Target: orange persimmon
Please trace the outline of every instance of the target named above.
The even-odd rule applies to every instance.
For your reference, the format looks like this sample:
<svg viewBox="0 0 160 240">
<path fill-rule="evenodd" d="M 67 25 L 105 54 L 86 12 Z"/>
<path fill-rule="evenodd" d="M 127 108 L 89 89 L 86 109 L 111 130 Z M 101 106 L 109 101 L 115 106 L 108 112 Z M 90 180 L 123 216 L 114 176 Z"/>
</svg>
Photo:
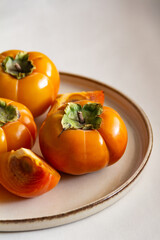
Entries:
<svg viewBox="0 0 160 240">
<path fill-rule="evenodd" d="M 45 161 L 33 153 L 31 150 L 22 148 L 15 151 L 13 150 L 10 152 L 0 153 L 0 183 L 10 192 L 18 196 L 26 198 L 30 198 L 46 193 L 57 185 L 60 179 L 59 173 L 48 165 Z"/>
<path fill-rule="evenodd" d="M 0 99 L 0 152 L 5 152 L 13 150 L 16 150 L 22 147 L 28 148 L 32 147 L 35 141 L 37 132 L 37 129 L 33 116 L 28 108 L 21 104 L 7 99 L 1 98 Z"/>
<path fill-rule="evenodd" d="M 39 139 L 41 151 L 46 160 L 56 169 L 63 172 L 75 175 L 85 174 L 86 173 L 96 171 L 106 166 L 114 163 L 120 159 L 124 152 L 127 144 L 127 129 L 121 117 L 116 111 L 109 107 L 105 107 L 98 103 L 90 102 L 86 100 L 76 102 L 68 103 L 64 110 L 61 105 L 61 109 L 49 115 L 42 125 L 40 130 Z"/>
<path fill-rule="evenodd" d="M 59 74 L 55 66 L 51 60 L 45 55 L 41 53 L 37 52 L 26 52 L 18 50 L 10 50 L 0 54 L 0 97 L 7 98 L 21 103 L 27 106 L 35 117 L 40 115 L 52 104 L 56 97 L 58 92 L 59 88 L 60 79 Z"/>
</svg>

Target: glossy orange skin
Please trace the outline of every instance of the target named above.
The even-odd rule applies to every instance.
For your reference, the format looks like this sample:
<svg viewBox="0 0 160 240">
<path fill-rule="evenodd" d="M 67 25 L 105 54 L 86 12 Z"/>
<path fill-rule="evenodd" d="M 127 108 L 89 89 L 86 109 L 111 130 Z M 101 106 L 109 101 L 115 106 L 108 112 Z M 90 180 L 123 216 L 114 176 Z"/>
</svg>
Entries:
<svg viewBox="0 0 160 240">
<path fill-rule="evenodd" d="M 118 113 L 112 109 L 108 107 L 103 107 L 103 112 L 100 117 L 102 118 L 102 122 L 100 128 L 97 130 L 67 130 L 60 134 L 62 131 L 61 121 L 64 111 L 60 110 L 48 116 L 48 117 L 44 122 L 41 127 L 39 136 L 40 146 L 43 155 L 48 162 L 56 169 L 63 172 L 75 175 L 78 175 L 96 171 L 108 165 L 115 163 L 123 154 L 125 150 L 127 143 L 127 130 L 125 125 L 123 121 Z M 88 101 L 79 101 L 78 103 L 82 105 L 86 104 Z"/>
<path fill-rule="evenodd" d="M 109 165 L 111 165 L 118 161 L 122 156 L 126 148 L 128 139 L 127 129 L 124 122 L 118 113 L 113 109 L 109 107 L 103 106 L 103 112 L 100 117 L 102 118 L 102 122 L 100 127 L 98 130 L 101 135 L 103 138 L 109 151 L 110 158 L 109 161 Z"/>
<path fill-rule="evenodd" d="M 5 188 L 10 192 L 18 196 L 25 198 L 32 198 L 43 194 L 49 191 L 55 187 L 58 183 L 60 179 L 60 176 L 58 172 L 52 168 L 41 158 L 37 156 L 35 159 L 32 155 L 28 154 L 27 157 L 29 157 L 29 163 L 31 167 L 31 171 L 30 172 L 26 171 L 19 166 L 15 160 L 11 161 L 12 158 L 14 153 L 11 151 L 12 152 L 0 153 L 0 182 L 3 186 Z M 22 157 L 20 160 L 23 161 Z"/>
<path fill-rule="evenodd" d="M 1 127 L 0 128 L 0 153 L 19 149 L 20 147 L 31 148 L 34 144 L 36 138 L 37 132 L 37 128 L 32 114 L 28 108 L 21 104 L 8 99 L 0 98 L 0 101 L 5 101 L 8 105 L 10 104 L 16 106 L 20 114 L 20 116 L 18 120 L 13 122 L 7 123 Z"/>
<path fill-rule="evenodd" d="M 54 114 L 51 114 L 45 121 L 42 126 L 40 130 L 40 145 L 42 153 L 46 160 L 56 169 L 60 171 L 68 173 L 77 175 L 99 170 L 101 168 L 106 166 L 109 160 L 109 156 L 107 148 L 103 139 L 99 133 L 95 130 L 91 131 L 75 130 L 69 130 L 65 131 L 60 135 L 62 131 L 61 120 L 63 115 L 63 111 L 59 111 Z M 93 151 L 94 148 L 97 151 Z M 99 153 L 97 157 L 97 152 Z"/>
<path fill-rule="evenodd" d="M 59 89 L 60 79 L 59 74 L 55 66 L 51 60 L 45 55 L 41 53 L 37 52 L 28 52 L 29 56 L 29 60 L 31 60 L 35 68 L 31 74 L 19 80 L 13 77 L 9 74 L 4 72 L 1 66 L 2 61 L 4 60 L 6 56 L 10 56 L 14 58 L 18 52 L 22 50 L 10 50 L 0 54 L 0 97 L 7 98 L 21 103 L 28 107 L 34 116 L 35 117 L 40 115 L 52 104 L 56 97 Z"/>
</svg>

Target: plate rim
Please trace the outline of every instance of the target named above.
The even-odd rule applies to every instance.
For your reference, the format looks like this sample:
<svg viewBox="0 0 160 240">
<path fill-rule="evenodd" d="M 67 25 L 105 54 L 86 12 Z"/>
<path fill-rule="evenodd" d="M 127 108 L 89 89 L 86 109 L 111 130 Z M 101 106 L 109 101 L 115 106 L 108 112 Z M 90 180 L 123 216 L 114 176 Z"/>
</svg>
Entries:
<svg viewBox="0 0 160 240">
<path fill-rule="evenodd" d="M 134 183 L 134 182 L 139 176 L 143 170 L 147 163 L 151 154 L 153 146 L 153 132 L 152 127 L 147 115 L 146 114 L 142 108 L 134 101 L 130 99 L 127 95 L 120 91 L 109 85 L 88 77 L 82 75 L 65 72 L 61 71 L 59 72 L 60 76 L 64 75 L 67 76 L 79 78 L 80 80 L 85 81 L 91 82 L 99 85 L 100 86 L 105 87 L 110 90 L 116 93 L 129 102 L 138 112 L 142 118 L 144 123 L 147 130 L 148 136 L 149 141 L 147 150 L 142 162 L 138 168 L 123 184 L 113 191 L 108 194 L 97 200 L 77 208 L 62 213 L 49 216 L 38 217 L 32 218 L 19 219 L 5 220 L 0 220 L 0 224 L 4 225 L 5 224 L 29 223 L 39 222 L 44 220 L 49 221 L 56 219 L 60 219 L 64 217 L 68 217 L 84 211 L 95 207 L 106 202 L 110 199 L 116 196 L 124 190 L 129 186 Z"/>
</svg>

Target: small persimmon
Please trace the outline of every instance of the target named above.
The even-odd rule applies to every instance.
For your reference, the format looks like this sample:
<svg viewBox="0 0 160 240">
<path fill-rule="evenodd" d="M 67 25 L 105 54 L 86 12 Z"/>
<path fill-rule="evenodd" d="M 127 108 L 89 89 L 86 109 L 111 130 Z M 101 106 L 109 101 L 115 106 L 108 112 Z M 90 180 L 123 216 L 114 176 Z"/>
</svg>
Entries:
<svg viewBox="0 0 160 240">
<path fill-rule="evenodd" d="M 39 52 L 26 52 L 19 50 L 9 50 L 0 54 L 0 97 L 7 98 L 21 103 L 28 107 L 32 113 L 35 118 L 40 115 L 47 110 L 48 107 L 52 104 L 56 97 L 59 89 L 60 79 L 59 74 L 53 62 L 45 55 Z"/>
<path fill-rule="evenodd" d="M 22 147 L 31 149 L 36 139 L 37 129 L 36 124 L 35 124 L 33 116 L 28 108 L 22 104 L 7 99 L 1 98 L 0 99 L 0 152 L 4 152 L 14 150 L 16 150 Z"/>
</svg>

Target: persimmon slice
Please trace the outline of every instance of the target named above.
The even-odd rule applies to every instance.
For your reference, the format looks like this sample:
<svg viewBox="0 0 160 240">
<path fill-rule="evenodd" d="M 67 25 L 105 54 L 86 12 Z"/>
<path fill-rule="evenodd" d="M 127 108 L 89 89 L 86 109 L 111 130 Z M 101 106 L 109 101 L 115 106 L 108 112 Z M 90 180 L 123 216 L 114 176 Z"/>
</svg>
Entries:
<svg viewBox="0 0 160 240">
<path fill-rule="evenodd" d="M 45 161 L 28 149 L 20 148 L 18 150 L 4 153 L 0 153 L 0 183 L 10 192 L 18 196 L 26 198 L 30 198 L 46 193 L 57 185 L 60 179 L 59 173 L 48 165 Z"/>
<path fill-rule="evenodd" d="M 61 108 L 61 106 L 67 104 L 69 102 L 75 102 L 85 100 L 87 100 L 102 104 L 103 106 L 104 102 L 104 94 L 102 90 L 98 90 L 96 91 L 92 91 L 84 92 L 86 91 L 81 92 L 67 93 L 63 94 L 59 94 L 53 104 L 48 114 L 49 115 L 55 112 Z"/>
</svg>

